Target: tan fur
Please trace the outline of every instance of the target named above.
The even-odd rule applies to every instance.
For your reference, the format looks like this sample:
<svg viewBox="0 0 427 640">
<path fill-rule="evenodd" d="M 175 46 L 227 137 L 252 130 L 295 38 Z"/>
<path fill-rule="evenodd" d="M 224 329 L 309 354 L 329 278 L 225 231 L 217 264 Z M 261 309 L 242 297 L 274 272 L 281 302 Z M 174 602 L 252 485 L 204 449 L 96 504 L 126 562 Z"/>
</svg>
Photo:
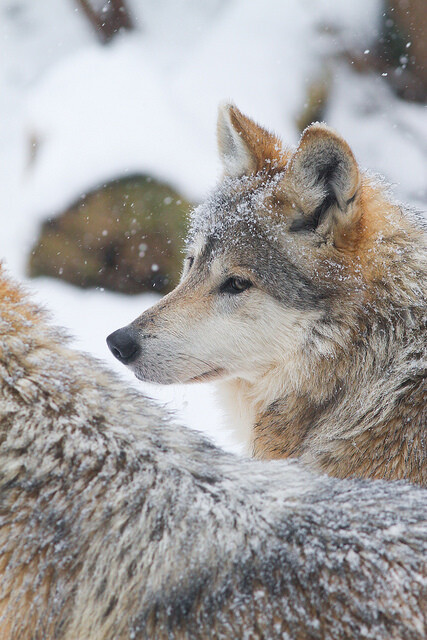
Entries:
<svg viewBox="0 0 427 640">
<path fill-rule="evenodd" d="M 318 434 L 310 432 L 310 426 L 315 420 L 319 407 L 308 399 L 300 396 L 287 396 L 286 407 L 274 407 L 259 414 L 255 421 L 253 453 L 257 457 L 263 459 L 277 459 L 291 457 L 302 457 L 310 466 L 314 466 L 334 476 L 343 478 L 354 476 L 366 478 L 391 480 L 404 479 L 423 485 L 427 485 L 427 468 L 425 456 L 425 433 L 419 429 L 416 418 L 413 429 L 409 428 L 402 434 L 402 416 L 397 414 L 394 418 L 376 425 L 375 430 L 363 431 L 350 439 L 330 441 L 330 453 L 324 453 L 318 457 L 313 455 L 317 447 L 317 441 L 322 444 L 322 437 L 328 437 L 328 430 Z M 425 395 L 425 389 L 413 398 L 414 403 L 423 403 Z M 410 422 L 411 412 L 406 408 L 404 417 Z"/>
<path fill-rule="evenodd" d="M 26 321 L 36 320 L 38 314 L 36 309 L 30 305 L 23 305 L 21 314 L 16 314 L 16 306 L 20 304 L 24 295 L 18 286 L 11 284 L 9 280 L 0 277 L 0 299 L 5 319 L 10 322 L 16 331 L 20 330 Z M 3 269 L 2 263 L 0 260 L 0 276 Z"/>
<path fill-rule="evenodd" d="M 231 106 L 228 112 L 231 124 L 246 146 L 251 157 L 251 170 L 254 174 L 264 171 L 270 173 L 284 168 L 290 156 L 290 152 L 284 149 L 279 138 L 242 114 L 236 107 Z M 219 140 L 221 145 L 221 133 L 219 130 Z"/>
</svg>

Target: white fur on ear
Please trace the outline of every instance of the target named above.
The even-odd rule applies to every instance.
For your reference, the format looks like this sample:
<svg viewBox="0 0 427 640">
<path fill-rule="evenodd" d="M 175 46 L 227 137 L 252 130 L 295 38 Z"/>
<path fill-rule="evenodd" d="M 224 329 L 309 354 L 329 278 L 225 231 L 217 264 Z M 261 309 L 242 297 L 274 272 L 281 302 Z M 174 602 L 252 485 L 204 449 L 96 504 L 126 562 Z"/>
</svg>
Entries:
<svg viewBox="0 0 427 640">
<path fill-rule="evenodd" d="M 256 160 L 251 151 L 242 137 L 241 132 L 238 131 L 233 123 L 232 116 L 234 105 L 228 103 L 219 106 L 217 129 L 218 147 L 225 174 L 230 177 L 238 177 L 251 174 L 256 168 Z"/>
</svg>

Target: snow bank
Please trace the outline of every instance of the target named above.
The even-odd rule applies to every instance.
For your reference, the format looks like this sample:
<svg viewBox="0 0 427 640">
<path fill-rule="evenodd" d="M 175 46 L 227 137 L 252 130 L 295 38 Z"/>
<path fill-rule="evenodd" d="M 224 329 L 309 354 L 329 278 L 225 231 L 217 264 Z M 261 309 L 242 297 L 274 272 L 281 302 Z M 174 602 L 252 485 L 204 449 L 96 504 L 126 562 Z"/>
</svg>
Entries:
<svg viewBox="0 0 427 640">
<path fill-rule="evenodd" d="M 345 9 L 338 3 L 324 1 L 319 4 L 311 2 L 268 0 L 262 3 L 236 0 L 226 3 L 208 3 L 205 12 L 211 23 L 199 19 L 201 36 L 194 38 L 194 20 L 190 20 L 192 3 L 182 3 L 183 13 L 178 24 L 171 20 L 178 10 L 173 4 L 162 5 L 164 27 L 160 28 L 159 13 L 150 2 L 145 13 L 149 23 L 144 29 L 118 39 L 108 48 L 94 44 L 81 47 L 74 53 L 56 64 L 32 93 L 29 101 L 26 126 L 40 142 L 40 152 L 28 183 L 29 211 L 41 213 L 64 206 L 79 193 L 108 178 L 140 170 L 170 181 L 190 198 L 201 199 L 216 177 L 218 170 L 215 136 L 217 104 L 225 99 L 231 99 L 244 111 L 279 133 L 288 143 L 295 143 L 298 137 L 295 120 L 304 103 L 308 82 L 319 73 L 321 60 L 352 34 L 352 39 L 371 40 L 375 28 L 374 11 L 378 6 L 377 2 L 364 2 L 366 11 L 361 10 L 360 3 L 347 3 Z M 339 34 L 334 40 L 321 33 L 326 24 Z M 178 44 L 168 41 L 173 32 L 180 32 Z"/>
</svg>

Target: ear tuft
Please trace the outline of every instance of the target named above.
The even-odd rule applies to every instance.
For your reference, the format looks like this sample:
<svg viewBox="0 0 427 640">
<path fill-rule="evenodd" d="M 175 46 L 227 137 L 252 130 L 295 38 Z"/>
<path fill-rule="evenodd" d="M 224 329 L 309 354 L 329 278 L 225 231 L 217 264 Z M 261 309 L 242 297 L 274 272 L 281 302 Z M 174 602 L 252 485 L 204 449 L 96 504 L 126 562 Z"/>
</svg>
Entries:
<svg viewBox="0 0 427 640">
<path fill-rule="evenodd" d="M 290 229 L 294 231 L 314 229 L 327 218 L 333 218 L 336 228 L 347 229 L 356 222 L 357 212 L 352 206 L 358 193 L 360 182 L 360 175 L 356 161 L 350 148 L 343 138 L 324 124 L 315 123 L 304 131 L 297 150 L 289 162 L 288 169 L 289 182 L 303 212 L 303 217 L 295 220 Z"/>
<path fill-rule="evenodd" d="M 279 167 L 284 168 L 286 161 L 285 155 L 282 149 L 281 140 L 260 126 L 243 114 L 232 104 L 225 104 L 220 106 L 219 111 L 217 129 L 219 153 L 223 164 L 225 175 L 232 177 L 240 177 L 253 174 L 263 170 L 270 171 Z"/>
</svg>

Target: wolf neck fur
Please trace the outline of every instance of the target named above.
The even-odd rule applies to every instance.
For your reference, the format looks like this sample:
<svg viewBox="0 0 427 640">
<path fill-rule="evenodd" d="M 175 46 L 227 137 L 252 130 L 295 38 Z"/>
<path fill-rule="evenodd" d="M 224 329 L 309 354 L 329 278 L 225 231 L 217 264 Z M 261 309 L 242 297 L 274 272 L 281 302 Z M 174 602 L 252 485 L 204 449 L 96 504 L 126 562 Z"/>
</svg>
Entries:
<svg viewBox="0 0 427 640">
<path fill-rule="evenodd" d="M 295 354 L 288 364 L 278 364 L 251 382 L 238 378 L 219 384 L 219 390 L 228 412 L 231 425 L 245 443 L 246 453 L 262 458 L 300 457 L 313 468 L 342 477 L 354 475 L 369 477 L 399 477 L 403 448 L 414 460 L 414 481 L 420 481 L 419 474 L 425 454 L 423 440 L 427 419 L 425 410 L 416 409 L 425 403 L 425 366 L 415 352 L 406 324 L 392 324 L 384 319 L 387 328 L 381 331 L 370 329 L 371 335 L 360 342 L 349 336 L 347 347 L 331 348 L 328 357 L 317 355 L 314 348 L 305 347 L 304 356 Z M 307 349 L 311 350 L 311 357 L 307 358 Z M 409 375 L 409 362 L 413 366 Z M 400 340 L 401 348 L 395 348 Z M 381 362 L 377 357 L 382 353 Z M 376 465 L 375 458 L 381 461 Z"/>
<path fill-rule="evenodd" d="M 238 377 L 217 383 L 217 391 L 226 409 L 228 416 L 228 425 L 236 434 L 240 441 L 244 443 L 246 453 L 250 455 L 254 454 L 254 429 L 260 417 L 277 399 L 286 397 L 290 389 L 299 387 L 303 384 L 301 373 L 303 369 L 303 359 L 298 367 L 294 358 L 286 362 L 277 363 L 251 380 Z"/>
</svg>

